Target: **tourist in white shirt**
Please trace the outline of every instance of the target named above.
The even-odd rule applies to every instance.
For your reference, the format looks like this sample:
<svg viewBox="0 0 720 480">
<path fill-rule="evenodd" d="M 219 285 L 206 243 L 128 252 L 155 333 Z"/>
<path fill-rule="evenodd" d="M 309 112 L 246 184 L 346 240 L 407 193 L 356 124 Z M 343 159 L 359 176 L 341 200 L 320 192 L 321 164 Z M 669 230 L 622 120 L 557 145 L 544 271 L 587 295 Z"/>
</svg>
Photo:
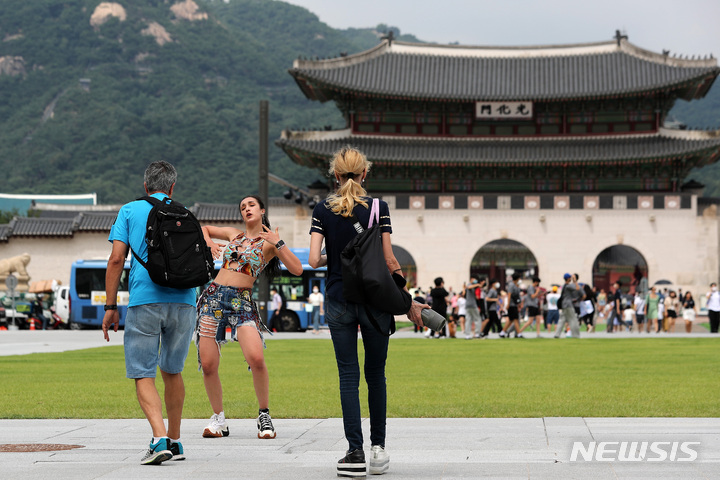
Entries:
<svg viewBox="0 0 720 480">
<path fill-rule="evenodd" d="M 645 299 L 640 292 L 636 292 L 633 304 L 635 309 L 635 319 L 638 329 L 638 333 L 642 333 L 642 326 L 645 321 Z"/>
<path fill-rule="evenodd" d="M 319 333 L 319 329 L 320 315 L 324 315 L 323 310 L 324 297 L 322 293 L 320 293 L 319 288 L 316 284 L 313 288 L 313 293 L 310 294 L 309 298 L 309 302 L 312 306 L 313 310 L 312 311 L 313 331 L 314 335 Z"/>
<path fill-rule="evenodd" d="M 708 314 L 711 328 L 711 333 L 718 333 L 718 328 L 720 325 L 720 292 L 718 292 L 717 284 L 714 282 L 710 284 L 710 292 L 706 293 Z"/>
</svg>

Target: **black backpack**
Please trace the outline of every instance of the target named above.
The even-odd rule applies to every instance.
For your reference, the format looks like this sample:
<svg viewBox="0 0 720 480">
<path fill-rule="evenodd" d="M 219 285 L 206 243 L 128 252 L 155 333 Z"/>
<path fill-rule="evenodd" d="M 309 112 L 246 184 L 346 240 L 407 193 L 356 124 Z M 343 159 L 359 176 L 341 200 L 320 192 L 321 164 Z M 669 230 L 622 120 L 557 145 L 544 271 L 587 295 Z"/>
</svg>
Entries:
<svg viewBox="0 0 720 480">
<path fill-rule="evenodd" d="M 148 216 L 145 239 L 148 250 L 148 261 L 144 262 L 133 250 L 134 257 L 148 272 L 153 282 L 162 286 L 183 289 L 201 286 L 213 280 L 214 266 L 211 250 L 206 244 L 200 224 L 194 215 L 181 204 L 168 198 L 162 201 L 150 196 L 145 196 L 138 199 L 151 203 L 153 207 Z"/>
<path fill-rule="evenodd" d="M 365 305 L 366 313 L 374 327 L 383 335 L 388 336 L 395 332 L 394 316 L 389 325 L 380 326 L 367 307 L 369 305 L 381 311 L 395 315 L 407 314 L 412 305 L 412 299 L 409 293 L 403 289 L 406 283 L 405 279 L 401 275 L 389 273 L 382 248 L 382 236 L 379 223 L 379 202 L 374 198 L 368 228 L 364 230 L 354 213 L 350 218 L 358 235 L 346 245 L 341 254 L 343 286 L 343 296 L 347 301 Z M 377 222 L 374 226 L 373 219 Z"/>
</svg>

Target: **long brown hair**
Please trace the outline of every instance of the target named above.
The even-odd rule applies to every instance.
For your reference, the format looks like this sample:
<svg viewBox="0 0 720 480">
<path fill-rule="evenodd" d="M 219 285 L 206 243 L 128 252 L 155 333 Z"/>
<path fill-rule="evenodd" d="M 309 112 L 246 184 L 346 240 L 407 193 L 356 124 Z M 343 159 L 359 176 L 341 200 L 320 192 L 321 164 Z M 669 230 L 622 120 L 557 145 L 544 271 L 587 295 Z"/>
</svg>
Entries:
<svg viewBox="0 0 720 480">
<path fill-rule="evenodd" d="M 331 161 L 329 171 L 330 175 L 336 175 L 346 181 L 342 182 L 337 191 L 328 195 L 327 202 L 334 214 L 346 217 L 350 217 L 356 204 L 360 204 L 367 208 L 368 204 L 362 197 L 368 194 L 360 182 L 364 170 L 366 175 L 372 164 L 361 151 L 351 146 L 346 146 L 335 152 Z"/>
<path fill-rule="evenodd" d="M 265 275 L 268 279 L 268 281 L 272 281 L 274 277 L 278 276 L 280 272 L 279 258 L 276 256 L 268 263 L 261 273 L 261 275 Z M 247 195 L 242 198 L 238 208 L 239 210 L 243 200 L 250 198 L 254 199 L 258 204 L 261 210 L 266 210 L 265 205 L 261 198 L 256 195 Z M 262 224 L 271 229 L 270 223 L 266 214 L 262 214 Z"/>
</svg>

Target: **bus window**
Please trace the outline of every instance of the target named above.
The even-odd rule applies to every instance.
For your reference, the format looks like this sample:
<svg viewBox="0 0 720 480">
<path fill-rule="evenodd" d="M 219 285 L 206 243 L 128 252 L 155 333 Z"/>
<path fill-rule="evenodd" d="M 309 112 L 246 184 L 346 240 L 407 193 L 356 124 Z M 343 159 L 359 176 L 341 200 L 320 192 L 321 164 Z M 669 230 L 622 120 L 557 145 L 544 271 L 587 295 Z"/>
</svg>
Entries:
<svg viewBox="0 0 720 480">
<path fill-rule="evenodd" d="M 90 299 L 92 291 L 105 291 L 106 287 L 105 284 L 106 268 L 79 268 L 76 270 L 75 287 L 78 298 L 83 299 Z M 129 269 L 124 269 L 120 279 L 119 291 L 128 291 Z"/>
<path fill-rule="evenodd" d="M 91 295 L 91 291 L 96 291 L 105 290 L 105 269 L 96 269 L 78 268 L 76 271 L 76 276 L 75 285 L 78 298 L 83 299 L 89 299 Z"/>
<path fill-rule="evenodd" d="M 106 287 L 105 283 L 107 260 L 77 260 L 71 267 L 70 283 L 68 293 L 68 313 L 70 328 L 80 328 L 84 326 L 100 326 L 104 313 L 102 306 L 105 302 L 104 296 Z M 120 326 L 124 326 L 124 320 L 127 309 L 130 262 L 126 262 L 120 281 L 118 292 L 118 309 L 120 313 Z"/>
</svg>

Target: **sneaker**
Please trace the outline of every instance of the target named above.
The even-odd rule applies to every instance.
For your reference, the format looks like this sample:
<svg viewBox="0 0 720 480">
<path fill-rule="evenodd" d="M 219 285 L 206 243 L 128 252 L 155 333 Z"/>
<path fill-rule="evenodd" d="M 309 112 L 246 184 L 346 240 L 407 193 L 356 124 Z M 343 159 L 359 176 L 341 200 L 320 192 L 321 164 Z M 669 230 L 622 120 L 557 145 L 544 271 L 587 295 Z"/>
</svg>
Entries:
<svg viewBox="0 0 720 480">
<path fill-rule="evenodd" d="M 366 477 L 366 467 L 364 451 L 361 449 L 357 449 L 347 453 L 342 459 L 338 461 L 337 468 L 337 475 L 341 477 Z"/>
<path fill-rule="evenodd" d="M 526 338 L 521 334 L 517 334 L 516 333 L 515 338 L 519 338 L 521 339 Z"/>
<path fill-rule="evenodd" d="M 185 460 L 184 452 L 183 447 L 181 442 L 176 442 L 170 441 L 170 451 L 173 455 L 171 459 L 173 461 L 178 461 Z"/>
<path fill-rule="evenodd" d="M 388 469 L 389 465 L 389 456 L 383 447 L 379 445 L 373 445 L 371 449 L 369 465 L 369 473 L 374 475 L 381 474 L 385 473 Z"/>
<path fill-rule="evenodd" d="M 258 433 L 258 438 L 263 439 L 271 439 L 276 437 L 276 433 L 272 423 L 270 414 L 263 412 L 259 414 L 257 421 Z"/>
<path fill-rule="evenodd" d="M 210 420 L 209 424 L 204 430 L 202 436 L 206 438 L 213 438 L 224 437 L 229 435 L 229 428 L 225 419 L 223 417 L 222 422 L 218 414 L 213 414 Z"/>
<path fill-rule="evenodd" d="M 500 331 L 499 336 L 501 338 L 506 338 L 507 334 L 503 331 Z"/>
<path fill-rule="evenodd" d="M 173 455 L 171 452 L 169 444 L 170 443 L 168 438 L 161 438 L 157 443 L 153 444 L 152 439 L 148 449 L 141 461 L 141 465 L 158 465 L 167 460 L 171 459 Z"/>
</svg>

